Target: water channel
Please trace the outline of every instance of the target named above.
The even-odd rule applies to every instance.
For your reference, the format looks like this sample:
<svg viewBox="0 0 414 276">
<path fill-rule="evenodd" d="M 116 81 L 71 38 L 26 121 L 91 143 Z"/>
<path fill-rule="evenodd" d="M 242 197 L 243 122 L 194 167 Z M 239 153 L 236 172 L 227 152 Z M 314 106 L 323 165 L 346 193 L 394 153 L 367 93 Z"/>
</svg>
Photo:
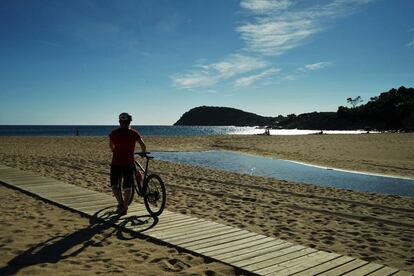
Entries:
<svg viewBox="0 0 414 276">
<path fill-rule="evenodd" d="M 157 159 L 168 161 L 229 171 L 290 181 L 319 185 L 319 186 L 334 187 L 359 191 L 414 197 L 414 179 L 409 179 L 365 174 L 311 166 L 290 161 L 252 155 L 228 151 L 204 151 L 200 152 L 152 152 Z"/>
</svg>

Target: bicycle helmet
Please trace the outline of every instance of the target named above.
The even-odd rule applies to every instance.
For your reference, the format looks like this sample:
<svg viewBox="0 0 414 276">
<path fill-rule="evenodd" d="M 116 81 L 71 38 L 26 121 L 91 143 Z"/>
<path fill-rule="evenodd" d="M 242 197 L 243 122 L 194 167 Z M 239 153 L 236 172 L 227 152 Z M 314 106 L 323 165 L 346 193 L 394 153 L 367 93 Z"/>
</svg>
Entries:
<svg viewBox="0 0 414 276">
<path fill-rule="evenodd" d="M 119 120 L 122 121 L 132 121 L 132 116 L 129 114 L 125 112 L 121 113 L 119 116 Z"/>
</svg>

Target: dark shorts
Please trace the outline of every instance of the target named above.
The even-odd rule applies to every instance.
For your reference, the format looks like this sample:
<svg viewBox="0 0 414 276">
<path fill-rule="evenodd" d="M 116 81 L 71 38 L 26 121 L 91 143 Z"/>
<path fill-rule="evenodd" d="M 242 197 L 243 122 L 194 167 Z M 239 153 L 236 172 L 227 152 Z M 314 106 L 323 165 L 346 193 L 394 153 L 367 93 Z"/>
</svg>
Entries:
<svg viewBox="0 0 414 276">
<path fill-rule="evenodd" d="M 123 166 L 111 165 L 110 178 L 110 183 L 111 187 L 116 186 L 120 187 L 122 181 L 123 183 L 122 188 L 125 189 L 131 188 L 132 185 L 134 180 L 134 174 L 135 170 L 134 166 Z"/>
</svg>

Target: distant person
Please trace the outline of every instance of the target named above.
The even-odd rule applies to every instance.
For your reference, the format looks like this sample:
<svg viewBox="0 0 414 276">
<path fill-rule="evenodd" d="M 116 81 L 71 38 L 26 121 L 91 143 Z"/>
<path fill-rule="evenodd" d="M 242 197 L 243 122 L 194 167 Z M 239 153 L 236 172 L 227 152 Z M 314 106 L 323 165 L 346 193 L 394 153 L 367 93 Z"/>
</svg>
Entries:
<svg viewBox="0 0 414 276">
<path fill-rule="evenodd" d="M 75 135 L 78 136 L 80 135 L 80 131 L 79 128 L 76 128 Z"/>
<path fill-rule="evenodd" d="M 110 174 L 110 182 L 113 193 L 118 203 L 117 212 L 119 215 L 123 215 L 127 214 L 128 206 L 128 200 L 131 195 L 131 187 L 134 180 L 135 165 L 134 164 L 135 159 L 134 155 L 136 142 L 138 142 L 143 152 L 146 152 L 146 146 L 139 132 L 131 128 L 130 124 L 132 120 L 132 116 L 127 113 L 121 113 L 119 116 L 119 121 L 120 127 L 112 131 L 109 137 L 110 142 L 109 145 L 113 153 Z M 121 190 L 121 181 L 123 185 L 123 196 Z"/>
</svg>

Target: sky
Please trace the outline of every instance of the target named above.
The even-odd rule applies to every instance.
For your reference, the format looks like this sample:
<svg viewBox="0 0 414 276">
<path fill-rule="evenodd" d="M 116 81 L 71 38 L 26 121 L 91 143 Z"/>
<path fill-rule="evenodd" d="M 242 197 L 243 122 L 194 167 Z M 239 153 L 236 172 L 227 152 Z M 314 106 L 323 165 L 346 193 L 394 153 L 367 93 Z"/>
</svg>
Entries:
<svg viewBox="0 0 414 276">
<path fill-rule="evenodd" d="M 227 106 L 266 116 L 286 115 L 317 111 L 336 111 L 339 106 L 347 106 L 346 98 L 361 96 L 365 104 L 372 97 L 401 86 L 414 87 L 414 0 L 134 0 L 113 1 L 105 0 L 0 0 L 0 125 L 25 124 L 117 124 L 117 115 L 122 112 L 132 113 L 134 125 L 170 125 L 177 121 L 183 113 L 197 106 Z"/>
</svg>

